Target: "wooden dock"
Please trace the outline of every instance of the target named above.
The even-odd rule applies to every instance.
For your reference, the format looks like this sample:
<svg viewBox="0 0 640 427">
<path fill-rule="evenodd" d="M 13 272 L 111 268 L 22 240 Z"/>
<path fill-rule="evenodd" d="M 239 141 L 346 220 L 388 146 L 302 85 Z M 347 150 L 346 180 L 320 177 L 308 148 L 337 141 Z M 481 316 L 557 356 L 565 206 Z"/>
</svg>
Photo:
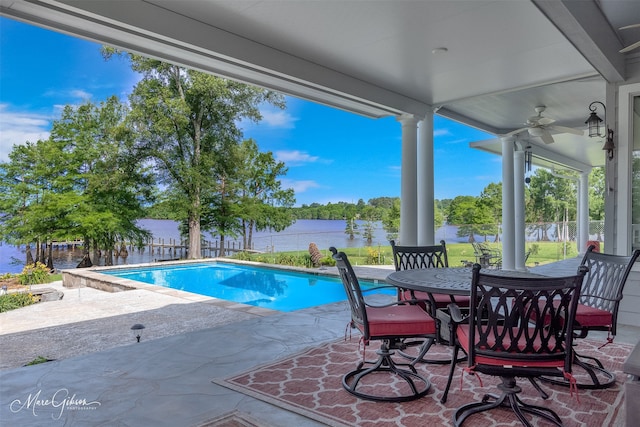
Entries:
<svg viewBox="0 0 640 427">
<path fill-rule="evenodd" d="M 148 249 L 151 253 L 160 255 L 164 258 L 167 254 L 172 259 L 186 258 L 188 251 L 188 242 L 184 240 L 159 238 L 157 239 L 153 238 L 148 240 L 142 247 L 138 247 L 131 242 L 124 242 L 117 244 L 114 248 L 114 256 L 127 256 L 122 252 L 132 251 L 136 251 Z M 221 249 L 219 240 L 211 241 L 201 240 L 201 246 L 202 256 L 207 257 L 215 257 L 220 256 Z M 56 250 L 65 249 L 75 249 L 83 246 L 84 242 L 82 239 L 70 239 L 68 240 L 51 242 L 52 248 Z M 240 242 L 226 240 L 223 254 L 227 255 L 245 251 L 253 253 L 261 253 L 253 249 L 244 249 Z"/>
</svg>

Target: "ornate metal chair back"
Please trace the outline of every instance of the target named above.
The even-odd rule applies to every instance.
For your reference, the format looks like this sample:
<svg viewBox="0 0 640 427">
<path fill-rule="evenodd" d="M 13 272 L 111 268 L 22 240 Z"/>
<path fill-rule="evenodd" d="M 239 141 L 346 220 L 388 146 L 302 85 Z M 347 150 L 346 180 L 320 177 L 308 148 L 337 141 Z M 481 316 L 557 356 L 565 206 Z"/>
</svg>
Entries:
<svg viewBox="0 0 640 427">
<path fill-rule="evenodd" d="M 586 270 L 583 266 L 579 275 L 560 278 L 553 277 L 531 278 L 508 277 L 481 273 L 476 264 L 473 271 L 471 298 L 479 303 L 470 305 L 469 324 L 469 366 L 476 366 L 476 370 L 483 371 L 482 362 L 478 362 L 479 356 L 483 360 L 495 359 L 505 362 L 509 360 L 519 361 L 528 360 L 540 362 L 550 360 L 564 360 L 564 370 L 571 373 L 572 334 L 567 332 L 572 331 L 581 286 Z M 488 368 L 489 374 L 494 369 L 499 371 L 500 367 Z"/>
<path fill-rule="evenodd" d="M 591 245 L 587 250 L 580 265 L 586 266 L 589 270 L 582 286 L 580 298 L 580 304 L 610 312 L 613 316 L 613 323 L 611 327 L 611 333 L 616 336 L 616 328 L 618 312 L 623 295 L 623 290 L 633 265 L 640 255 L 640 250 L 635 250 L 631 256 L 621 256 L 594 252 L 595 246 Z"/>
<path fill-rule="evenodd" d="M 347 295 L 351 311 L 351 319 L 352 325 L 360 330 L 365 340 L 368 340 L 370 336 L 365 303 L 357 277 L 346 255 L 342 252 L 338 252 L 336 248 L 331 247 L 330 250 L 336 263 L 340 277 Z"/>
<path fill-rule="evenodd" d="M 410 269 L 433 268 L 449 267 L 445 241 L 441 240 L 439 245 L 419 246 L 406 246 L 396 245 L 395 240 L 390 241 L 393 253 L 394 266 L 397 271 Z"/>
</svg>

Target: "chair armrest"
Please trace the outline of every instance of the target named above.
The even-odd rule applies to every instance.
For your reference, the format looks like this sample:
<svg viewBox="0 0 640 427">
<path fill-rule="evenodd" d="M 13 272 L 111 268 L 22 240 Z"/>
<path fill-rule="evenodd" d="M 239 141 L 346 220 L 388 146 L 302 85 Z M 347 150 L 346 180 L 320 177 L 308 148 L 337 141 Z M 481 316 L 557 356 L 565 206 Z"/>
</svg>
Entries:
<svg viewBox="0 0 640 427">
<path fill-rule="evenodd" d="M 450 303 L 449 305 L 448 303 L 448 308 L 452 323 L 457 324 L 455 325 L 467 322 L 468 316 L 463 316 L 463 315 L 458 305 L 454 303 Z"/>
<path fill-rule="evenodd" d="M 392 285 L 381 285 L 383 286 L 378 286 L 362 290 L 361 289 L 362 294 L 368 293 L 370 292 L 377 291 L 383 289 L 397 289 L 397 287 Z"/>
</svg>

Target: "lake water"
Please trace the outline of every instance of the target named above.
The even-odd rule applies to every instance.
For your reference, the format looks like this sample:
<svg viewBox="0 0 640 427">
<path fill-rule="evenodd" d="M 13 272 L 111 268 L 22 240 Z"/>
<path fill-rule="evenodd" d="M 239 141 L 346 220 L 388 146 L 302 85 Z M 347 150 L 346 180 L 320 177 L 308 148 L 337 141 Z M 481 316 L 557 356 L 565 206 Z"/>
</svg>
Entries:
<svg viewBox="0 0 640 427">
<path fill-rule="evenodd" d="M 299 220 L 278 234 L 267 231 L 253 233 L 253 249 L 264 252 L 274 252 L 298 250 L 308 250 L 309 243 L 314 242 L 322 250 L 327 250 L 330 246 L 343 247 L 365 247 L 366 243 L 361 236 L 357 236 L 352 240 L 345 234 L 346 222 L 342 220 Z M 13 273 L 18 273 L 22 271 L 26 257 L 24 247 L 19 248 L 5 243 L 0 243 L 0 274 L 8 272 Z M 169 220 L 154 220 L 146 219 L 139 222 L 140 226 L 150 231 L 155 239 L 164 239 L 166 243 L 171 239 L 179 241 L 180 237 L 177 222 Z M 147 248 L 140 252 L 136 250 L 130 252 L 126 258 L 114 258 L 114 265 L 146 263 L 161 259 L 171 258 L 172 254 L 155 251 L 152 252 Z M 82 249 L 62 249 L 52 251 L 54 267 L 58 269 L 75 268 L 82 258 Z M 436 241 L 443 239 L 449 242 L 467 241 L 467 238 L 456 238 L 457 227 L 451 226 L 444 226 L 436 231 Z M 380 223 L 376 223 L 372 245 L 389 245 L 386 234 Z M 214 237 L 205 234 L 205 240 L 216 241 Z M 360 230 L 362 230 L 363 221 L 357 221 Z M 237 242 L 236 247 L 241 247 Z"/>
</svg>

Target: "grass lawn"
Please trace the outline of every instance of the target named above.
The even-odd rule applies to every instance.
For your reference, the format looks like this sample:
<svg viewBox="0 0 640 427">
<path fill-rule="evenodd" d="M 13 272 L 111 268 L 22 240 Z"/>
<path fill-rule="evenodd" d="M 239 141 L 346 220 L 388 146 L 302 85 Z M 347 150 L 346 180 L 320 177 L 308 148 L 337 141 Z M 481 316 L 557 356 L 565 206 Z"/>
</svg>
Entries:
<svg viewBox="0 0 640 427">
<path fill-rule="evenodd" d="M 561 242 L 527 242 L 525 246 L 526 251 L 532 250 L 525 265 L 530 267 L 575 257 L 578 253 L 575 242 L 570 242 L 565 245 Z M 372 247 L 346 248 L 338 248 L 338 250 L 344 251 L 353 265 L 370 265 L 374 264 L 393 265 L 391 246 L 374 246 Z M 471 243 L 452 243 L 447 245 L 449 267 L 463 266 L 464 262 L 476 262 L 473 248 Z M 277 258 L 282 254 L 292 255 L 292 257 L 308 255 L 308 251 L 293 251 L 284 253 L 264 254 L 255 254 L 250 256 L 252 260 L 271 263 L 277 263 Z M 490 243 L 489 247 L 501 250 L 503 245 Z M 320 248 L 323 255 L 330 256 L 329 248 Z"/>
</svg>

